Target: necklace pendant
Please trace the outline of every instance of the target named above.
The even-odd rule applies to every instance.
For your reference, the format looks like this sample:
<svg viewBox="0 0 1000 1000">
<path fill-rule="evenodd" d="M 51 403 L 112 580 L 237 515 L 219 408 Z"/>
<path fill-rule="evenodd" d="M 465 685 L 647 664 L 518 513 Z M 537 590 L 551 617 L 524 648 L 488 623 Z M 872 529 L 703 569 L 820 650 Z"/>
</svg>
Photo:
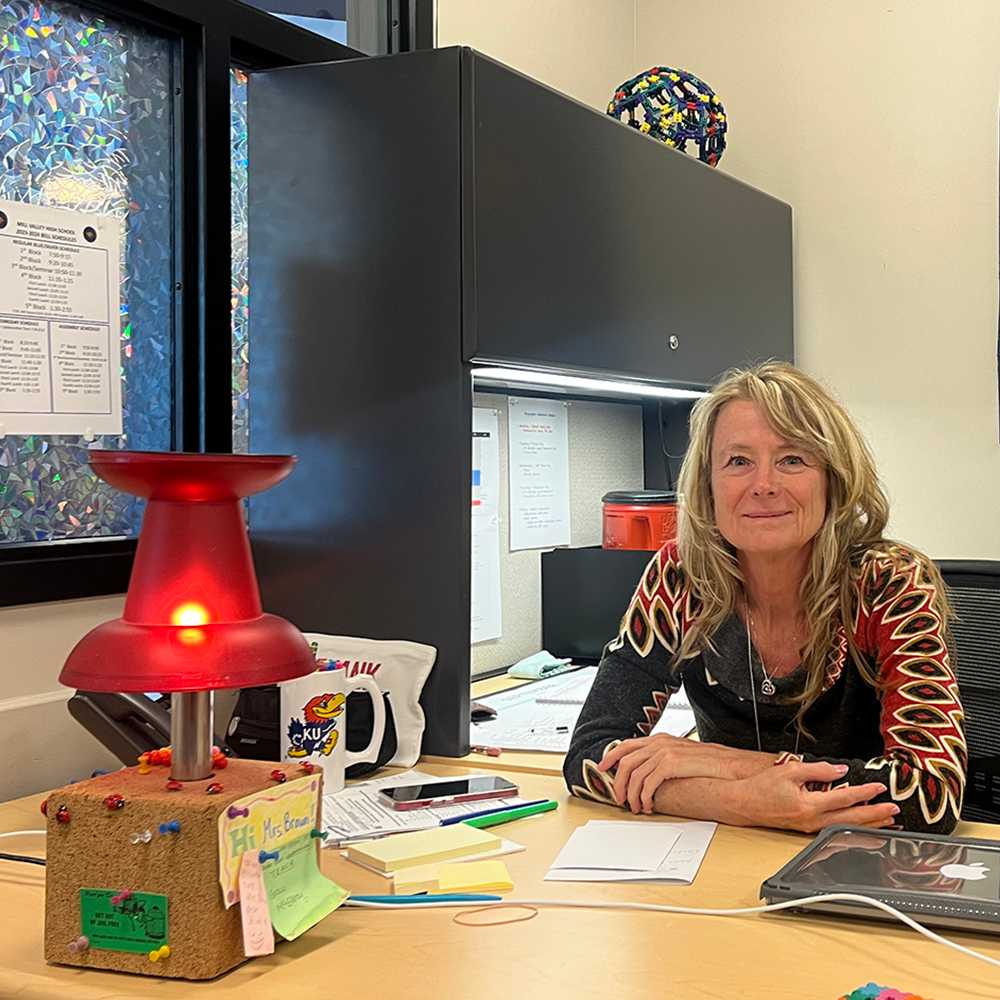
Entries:
<svg viewBox="0 0 1000 1000">
<path fill-rule="evenodd" d="M 766 696 L 773 696 L 776 690 L 771 678 L 765 676 L 761 684 L 761 691 Z"/>
</svg>

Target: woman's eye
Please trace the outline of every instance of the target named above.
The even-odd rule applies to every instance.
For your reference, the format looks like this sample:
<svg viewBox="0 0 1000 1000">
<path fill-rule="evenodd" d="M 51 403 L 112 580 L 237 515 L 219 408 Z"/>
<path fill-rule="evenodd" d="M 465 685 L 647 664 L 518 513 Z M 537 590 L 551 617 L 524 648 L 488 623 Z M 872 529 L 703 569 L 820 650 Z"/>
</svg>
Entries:
<svg viewBox="0 0 1000 1000">
<path fill-rule="evenodd" d="M 727 464 L 731 466 L 740 467 L 745 467 L 750 463 L 745 457 L 736 455 L 738 456 L 731 456 Z"/>
<path fill-rule="evenodd" d="M 800 466 L 805 464 L 804 459 L 798 455 L 790 455 L 781 460 L 782 462 L 788 465 Z"/>
</svg>

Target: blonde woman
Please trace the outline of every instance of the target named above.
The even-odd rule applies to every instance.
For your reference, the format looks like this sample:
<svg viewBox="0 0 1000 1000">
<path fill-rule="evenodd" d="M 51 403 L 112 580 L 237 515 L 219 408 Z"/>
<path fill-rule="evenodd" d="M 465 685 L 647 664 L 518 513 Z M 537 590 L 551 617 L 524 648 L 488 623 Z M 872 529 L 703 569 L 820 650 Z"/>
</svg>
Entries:
<svg viewBox="0 0 1000 1000">
<path fill-rule="evenodd" d="M 889 511 L 869 449 L 845 411 L 818 383 L 790 365 L 772 362 L 728 375 L 692 412 L 690 445 L 678 484 L 684 498 L 678 538 L 657 552 L 639 583 L 617 639 L 609 644 L 575 730 L 564 768 L 572 792 L 639 811 L 813 832 L 834 823 L 949 833 L 959 818 L 966 770 L 962 709 L 947 647 L 947 601 L 940 575 L 928 557 L 883 535 Z M 682 682 L 697 719 L 699 741 L 650 734 L 670 696 Z"/>
</svg>

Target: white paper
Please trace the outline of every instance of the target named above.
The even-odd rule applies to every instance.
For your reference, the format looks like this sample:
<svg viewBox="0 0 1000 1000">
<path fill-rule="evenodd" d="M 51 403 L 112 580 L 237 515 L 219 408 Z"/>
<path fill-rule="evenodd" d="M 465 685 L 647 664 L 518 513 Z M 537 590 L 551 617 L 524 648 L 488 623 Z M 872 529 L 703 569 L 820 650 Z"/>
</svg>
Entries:
<svg viewBox="0 0 1000 1000">
<path fill-rule="evenodd" d="M 685 737 L 696 730 L 695 716 L 682 685 L 671 697 L 650 734 L 666 733 L 676 737 Z"/>
<path fill-rule="evenodd" d="M 68 210 L 0 200 L 0 427 L 6 434 L 122 434 L 119 322 L 120 223 L 110 216 L 85 215 Z"/>
<path fill-rule="evenodd" d="M 670 824 L 620 821 L 615 822 L 592 821 L 575 830 L 567 843 L 551 865 L 553 869 L 601 869 L 642 873 L 656 870 L 664 861 L 681 834 Z"/>
<path fill-rule="evenodd" d="M 414 771 L 351 785 L 339 792 L 322 796 L 322 830 L 329 834 L 326 846 L 335 846 L 344 840 L 431 828 L 438 826 L 442 820 L 458 816 L 465 816 L 491 809 L 511 808 L 525 803 L 524 799 L 516 796 L 405 810 L 397 810 L 378 795 L 378 788 L 394 785 L 405 785 L 445 780 L 439 777 Z"/>
<path fill-rule="evenodd" d="M 678 837 L 665 859 L 654 871 L 637 872 L 633 869 L 553 868 L 546 874 L 545 881 L 604 881 L 673 884 L 690 884 L 695 878 L 716 829 L 717 823 L 704 821 L 690 821 L 668 824 L 678 833 Z M 622 821 L 590 821 L 612 825 L 633 825 Z M 665 821 L 649 821 L 661 824 Z"/>
<path fill-rule="evenodd" d="M 557 547 L 571 543 L 569 484 L 568 419 L 566 403 L 561 401 L 510 398 L 509 403 L 508 426 L 508 449 L 510 508 L 510 550 Z"/>
<path fill-rule="evenodd" d="M 497 410 L 489 408 L 474 408 L 472 427 L 472 470 L 471 619 L 471 643 L 500 638 L 502 631 L 500 579 L 500 533 L 499 524 L 500 463 Z"/>
<path fill-rule="evenodd" d="M 597 671 L 597 667 L 584 667 L 569 673 L 525 684 L 475 699 L 480 703 L 496 710 L 498 715 L 488 721 L 470 724 L 470 741 L 476 745 L 488 745 L 509 749 L 543 752 L 564 753 L 568 750 L 571 736 L 582 707 L 580 701 L 545 703 L 541 699 L 557 695 L 571 686 L 588 689 Z"/>
</svg>

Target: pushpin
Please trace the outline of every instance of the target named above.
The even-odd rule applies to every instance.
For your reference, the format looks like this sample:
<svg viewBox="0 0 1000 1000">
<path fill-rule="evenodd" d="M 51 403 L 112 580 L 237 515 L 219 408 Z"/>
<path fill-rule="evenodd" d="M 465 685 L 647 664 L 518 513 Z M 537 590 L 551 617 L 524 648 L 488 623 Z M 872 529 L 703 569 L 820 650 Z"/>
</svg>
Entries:
<svg viewBox="0 0 1000 1000">
<path fill-rule="evenodd" d="M 139 774 L 147 774 L 151 773 L 151 768 L 148 754 L 143 754 L 139 756 L 138 761 L 139 766 L 138 771 Z"/>
<path fill-rule="evenodd" d="M 48 800 L 43 800 L 40 806 L 40 810 L 43 816 L 47 816 L 47 804 Z"/>
<path fill-rule="evenodd" d="M 141 842 L 148 843 L 152 840 L 152 832 L 148 829 L 141 832 L 134 832 L 129 835 L 129 839 L 132 844 L 137 844 Z"/>
<path fill-rule="evenodd" d="M 119 894 L 113 895 L 110 899 L 112 906 L 117 906 L 131 898 L 133 893 L 128 889 L 123 889 Z"/>
<path fill-rule="evenodd" d="M 180 824 L 176 819 L 171 821 L 159 824 L 159 831 L 161 835 L 171 832 L 176 833 L 180 831 Z"/>
<path fill-rule="evenodd" d="M 58 808 L 56 815 L 57 821 L 64 824 L 70 822 L 70 813 L 68 807 L 63 805 Z"/>
<path fill-rule="evenodd" d="M 110 794 L 104 800 L 104 805 L 111 811 L 121 809 L 125 803 L 124 797 L 119 794 Z"/>
<path fill-rule="evenodd" d="M 262 864 L 271 859 L 278 860 L 280 852 L 277 851 L 273 852 L 269 852 L 262 850 L 259 853 L 258 857 L 260 864 Z"/>
<path fill-rule="evenodd" d="M 306 772 L 306 774 L 310 775 L 316 770 L 316 766 L 310 762 L 306 761 L 301 764 L 302 769 Z"/>
<path fill-rule="evenodd" d="M 271 778 L 275 780 L 280 783 L 284 783 L 287 779 L 286 775 L 282 770 L 274 769 L 270 774 Z"/>
<path fill-rule="evenodd" d="M 219 783 L 211 783 L 206 789 L 206 794 L 220 794 L 223 790 L 223 785 Z"/>
<path fill-rule="evenodd" d="M 89 938 L 83 935 L 68 944 L 68 951 L 72 954 L 76 954 L 89 948 Z"/>
<path fill-rule="evenodd" d="M 325 841 L 328 837 L 328 833 L 315 828 L 310 830 L 310 836 L 315 839 L 316 838 L 320 838 Z"/>
<path fill-rule="evenodd" d="M 249 807 L 241 808 L 234 806 L 230 806 L 227 810 L 227 817 L 231 820 L 240 816 L 249 817 Z"/>
<path fill-rule="evenodd" d="M 218 769 L 225 769 L 228 765 L 228 758 L 221 752 L 213 753 L 212 760 L 212 767 Z"/>
<path fill-rule="evenodd" d="M 148 957 L 149 957 L 150 961 L 155 962 L 161 959 L 165 959 L 169 957 L 171 953 L 171 948 L 167 945 L 163 945 L 159 949 L 151 950 Z"/>
<path fill-rule="evenodd" d="M 174 780 L 169 780 L 166 784 L 166 790 L 172 791 L 176 791 L 181 790 L 183 786 L 181 782 Z"/>
</svg>

